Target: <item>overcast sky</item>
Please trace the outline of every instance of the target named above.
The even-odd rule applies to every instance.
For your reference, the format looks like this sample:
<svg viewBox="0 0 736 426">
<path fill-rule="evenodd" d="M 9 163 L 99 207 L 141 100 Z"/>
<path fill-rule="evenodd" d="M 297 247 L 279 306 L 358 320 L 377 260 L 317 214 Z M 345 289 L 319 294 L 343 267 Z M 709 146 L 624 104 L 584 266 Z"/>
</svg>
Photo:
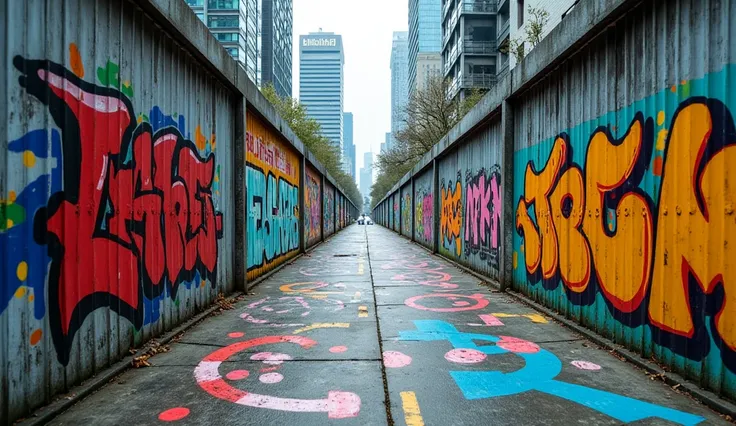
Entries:
<svg viewBox="0 0 736 426">
<path fill-rule="evenodd" d="M 293 0 L 294 15 L 293 89 L 293 96 L 299 98 L 299 36 L 321 30 L 342 35 L 345 55 L 345 111 L 354 113 L 354 137 L 358 169 L 363 166 L 363 153 L 370 151 L 378 153 L 380 146 L 385 140 L 385 133 L 390 130 L 390 57 L 393 31 L 406 31 L 408 27 L 408 0 Z"/>
</svg>

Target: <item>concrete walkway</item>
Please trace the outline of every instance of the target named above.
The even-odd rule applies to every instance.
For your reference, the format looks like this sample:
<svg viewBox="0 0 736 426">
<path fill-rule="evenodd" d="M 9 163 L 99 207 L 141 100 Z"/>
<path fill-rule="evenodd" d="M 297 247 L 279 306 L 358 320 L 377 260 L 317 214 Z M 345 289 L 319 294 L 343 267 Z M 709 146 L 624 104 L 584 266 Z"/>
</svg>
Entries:
<svg viewBox="0 0 736 426">
<path fill-rule="evenodd" d="M 187 424 L 305 425 L 310 424 L 361 425 L 485 425 L 652 424 L 725 424 L 716 413 L 620 360 L 512 298 L 479 285 L 479 280 L 382 227 L 353 225 L 252 289 L 252 294 L 221 315 L 208 318 L 184 334 L 169 350 L 150 359 L 151 367 L 130 370 L 56 419 L 53 424 L 154 424 L 166 421 Z"/>
</svg>

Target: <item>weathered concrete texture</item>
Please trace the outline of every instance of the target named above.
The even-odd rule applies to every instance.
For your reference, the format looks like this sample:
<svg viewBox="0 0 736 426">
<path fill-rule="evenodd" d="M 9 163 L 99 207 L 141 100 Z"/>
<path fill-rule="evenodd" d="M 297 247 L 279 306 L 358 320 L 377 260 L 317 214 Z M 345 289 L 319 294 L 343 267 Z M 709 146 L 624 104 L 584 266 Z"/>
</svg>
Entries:
<svg viewBox="0 0 736 426">
<path fill-rule="evenodd" d="M 479 284 L 478 280 L 423 250 L 412 250 L 407 240 L 381 227 L 352 226 L 258 285 L 233 309 L 206 320 L 182 336 L 169 352 L 150 358 L 151 368 L 133 369 L 59 417 L 54 424 L 156 424 L 174 408 L 182 408 L 181 424 L 223 423 L 228 424 L 388 424 L 390 416 L 397 425 L 442 424 L 542 424 L 546 425 L 589 424 L 725 424 L 717 414 L 602 350 L 580 336 L 501 293 Z"/>
</svg>

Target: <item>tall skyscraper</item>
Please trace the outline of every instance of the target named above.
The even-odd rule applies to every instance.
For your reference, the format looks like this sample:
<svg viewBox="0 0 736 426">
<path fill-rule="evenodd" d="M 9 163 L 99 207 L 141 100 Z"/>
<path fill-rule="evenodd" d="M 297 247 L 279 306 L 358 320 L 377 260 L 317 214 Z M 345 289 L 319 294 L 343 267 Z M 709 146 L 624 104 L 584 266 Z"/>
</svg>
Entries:
<svg viewBox="0 0 736 426">
<path fill-rule="evenodd" d="M 355 179 L 356 175 L 356 168 L 355 147 L 353 137 L 353 113 L 345 112 L 343 115 L 343 136 L 344 140 L 343 163 L 343 167 L 345 172 Z"/>
<path fill-rule="evenodd" d="M 344 56 L 341 36 L 323 31 L 300 36 L 300 101 L 306 108 L 308 116 L 315 119 L 321 126 L 322 132 L 343 154 L 343 119 L 344 97 Z"/>
<path fill-rule="evenodd" d="M 292 97 L 292 55 L 293 7 L 292 0 L 262 0 L 262 84 L 272 83 L 276 93 L 283 97 Z"/>
<path fill-rule="evenodd" d="M 449 96 L 454 97 L 459 95 L 462 99 L 468 90 L 476 89 L 487 90 L 496 83 L 497 63 L 497 42 L 496 38 L 497 12 L 497 1 L 480 1 L 442 0 L 442 15 L 443 45 L 442 54 L 444 78 L 450 82 Z"/>
<path fill-rule="evenodd" d="M 200 19 L 208 26 L 213 34 L 233 58 L 239 61 L 246 71 L 249 78 L 260 86 L 261 82 L 260 65 L 261 67 L 260 12 L 260 0 L 186 0 L 189 5 Z M 266 2 L 271 0 L 261 0 Z"/>
<path fill-rule="evenodd" d="M 390 64 L 391 72 L 391 134 L 395 135 L 398 131 L 402 129 L 404 122 L 404 109 L 408 101 L 409 92 L 408 89 L 408 32 L 394 32 Z M 389 149 L 393 147 L 393 137 L 388 144 Z"/>
<path fill-rule="evenodd" d="M 409 29 L 408 40 L 409 44 L 408 67 L 408 78 L 409 94 L 413 93 L 417 86 L 416 85 L 417 76 L 419 71 L 417 67 L 418 57 L 419 53 L 440 53 L 442 49 L 441 4 L 441 0 L 409 0 Z"/>
<path fill-rule="evenodd" d="M 360 192 L 366 197 L 370 197 L 371 188 L 373 183 L 373 156 L 372 152 L 365 152 L 364 155 L 364 167 L 360 169 L 360 183 L 359 181 Z"/>
</svg>

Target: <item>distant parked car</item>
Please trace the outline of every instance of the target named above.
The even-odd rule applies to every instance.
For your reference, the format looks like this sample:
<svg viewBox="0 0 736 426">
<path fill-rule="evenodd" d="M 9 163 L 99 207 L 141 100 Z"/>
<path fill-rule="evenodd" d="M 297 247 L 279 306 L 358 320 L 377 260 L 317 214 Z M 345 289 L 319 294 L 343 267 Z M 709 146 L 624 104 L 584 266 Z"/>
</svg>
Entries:
<svg viewBox="0 0 736 426">
<path fill-rule="evenodd" d="M 368 225 L 373 225 L 374 223 L 371 219 L 370 217 L 365 217 L 365 224 Z"/>
<path fill-rule="evenodd" d="M 364 217 L 363 215 L 358 218 L 357 223 L 360 225 L 364 225 L 365 223 L 365 215 Z"/>
</svg>

